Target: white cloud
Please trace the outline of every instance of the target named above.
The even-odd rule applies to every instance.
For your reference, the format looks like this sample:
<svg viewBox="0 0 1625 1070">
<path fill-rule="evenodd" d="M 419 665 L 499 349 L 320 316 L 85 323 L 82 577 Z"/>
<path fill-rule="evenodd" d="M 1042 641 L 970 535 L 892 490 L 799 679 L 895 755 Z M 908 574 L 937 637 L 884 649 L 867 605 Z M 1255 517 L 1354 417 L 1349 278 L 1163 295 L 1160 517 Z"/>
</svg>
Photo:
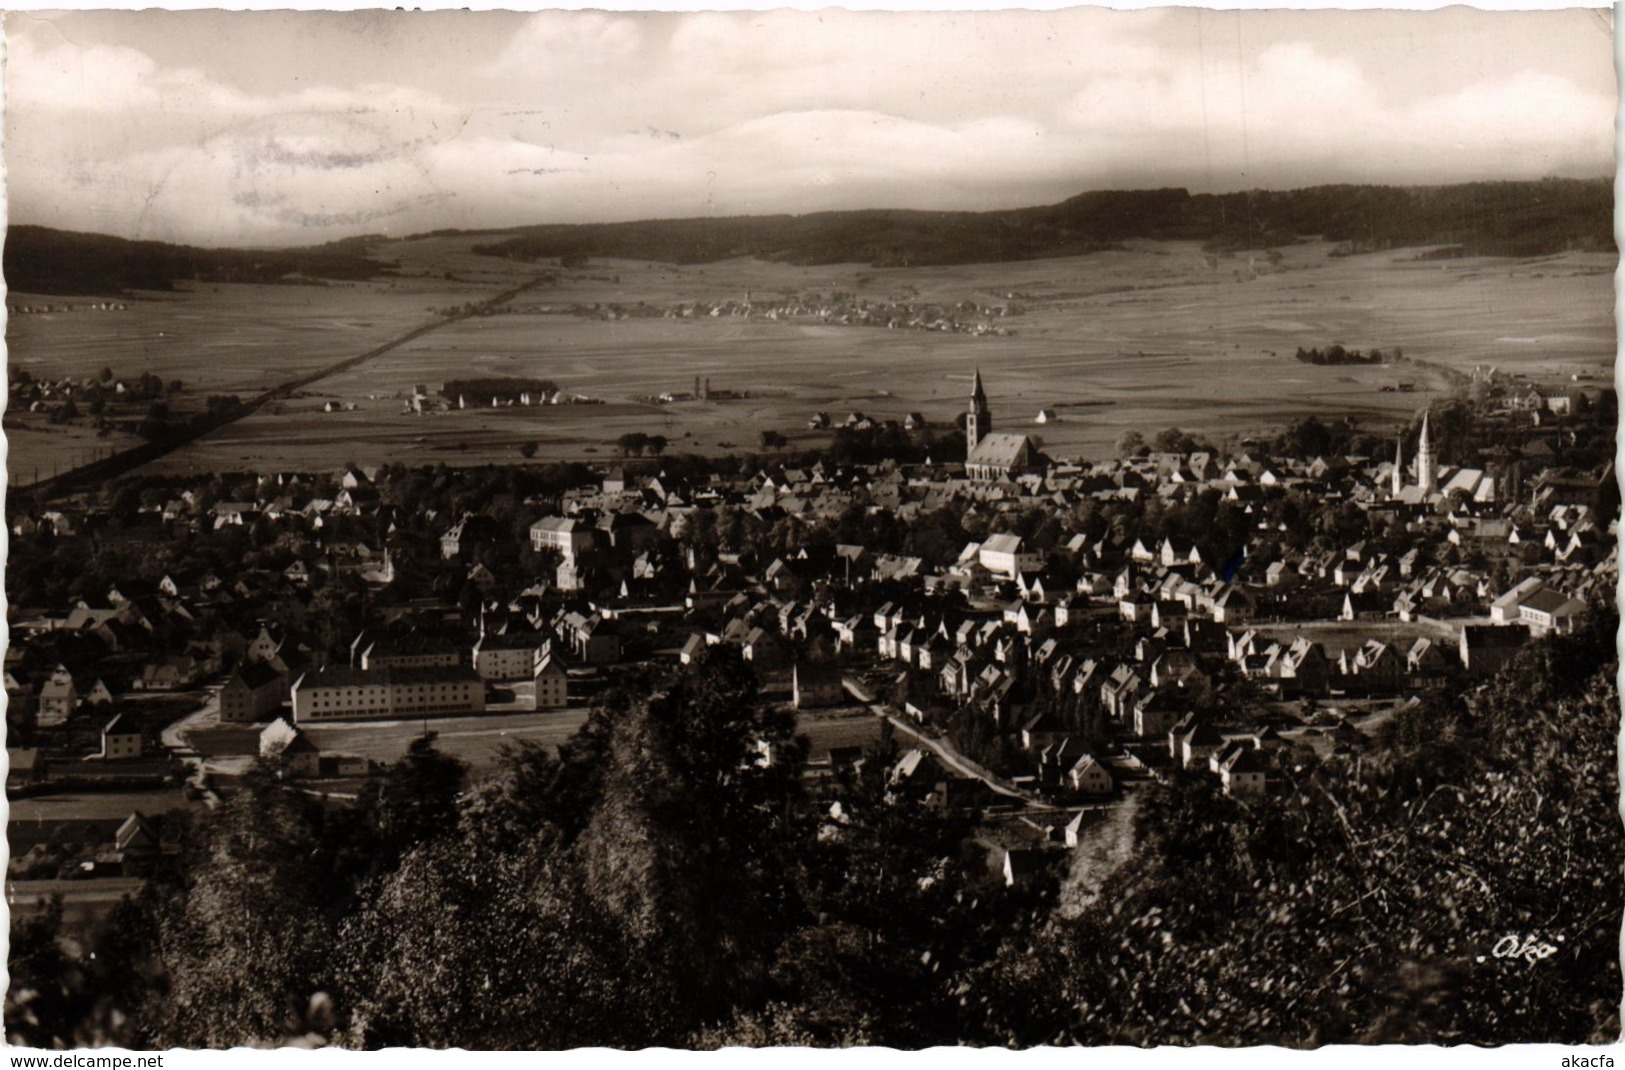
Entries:
<svg viewBox="0 0 1625 1070">
<path fill-rule="evenodd" d="M 205 242 L 323 240 L 349 233 L 537 221 L 884 206 L 973 208 L 1026 203 L 1111 184 L 1296 185 L 1330 181 L 1441 181 L 1568 172 L 1605 173 L 1611 162 L 1614 101 L 1609 93 L 1580 85 L 1563 69 L 1522 68 L 1474 82 L 1418 88 L 1403 69 L 1383 69 L 1368 50 L 1358 62 L 1331 35 L 1259 40 L 1255 49 L 1182 11 L 1121 13 L 1079 9 L 1042 13 L 757 12 L 685 16 L 555 12 L 530 16 L 506 42 L 428 75 L 409 64 L 370 64 L 387 79 L 347 80 L 341 56 L 328 74 L 254 92 L 232 82 L 230 69 L 168 62 L 118 42 L 54 33 L 49 20 L 8 21 L 8 160 L 16 220 Z"/>
<path fill-rule="evenodd" d="M 490 65 L 489 74 L 500 77 L 550 75 L 562 67 L 604 68 L 615 64 L 638 52 L 643 42 L 643 34 L 637 16 L 593 11 L 556 11 L 532 15 L 514 35 L 505 49 Z"/>
</svg>

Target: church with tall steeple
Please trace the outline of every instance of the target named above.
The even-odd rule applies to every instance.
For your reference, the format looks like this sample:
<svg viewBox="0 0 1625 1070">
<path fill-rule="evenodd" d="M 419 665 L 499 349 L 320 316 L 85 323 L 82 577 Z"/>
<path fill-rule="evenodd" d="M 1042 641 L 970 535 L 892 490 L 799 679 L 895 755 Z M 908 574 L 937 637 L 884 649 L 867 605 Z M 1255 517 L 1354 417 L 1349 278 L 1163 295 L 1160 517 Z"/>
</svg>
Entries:
<svg viewBox="0 0 1625 1070">
<path fill-rule="evenodd" d="M 1428 414 L 1424 412 L 1414 463 L 1414 483 L 1406 485 L 1403 455 L 1403 437 L 1398 441 L 1391 476 L 1391 496 L 1392 500 L 1420 504 L 1435 498 L 1440 492 L 1439 482 L 1440 468 L 1431 440 Z M 1476 470 L 1465 470 L 1452 480 L 1452 489 L 1458 487 L 1470 496 L 1482 500 L 1493 500 L 1495 482 Z"/>
<path fill-rule="evenodd" d="M 1432 495 L 1437 489 L 1437 463 L 1430 442 L 1428 416 L 1425 412 L 1420 434 L 1416 464 L 1418 486 L 1424 495 Z"/>
<path fill-rule="evenodd" d="M 1004 480 L 1034 467 L 1037 450 L 1031 439 L 1022 434 L 992 432 L 992 417 L 979 368 L 974 375 L 970 409 L 965 415 L 967 453 L 966 458 L 966 474 L 971 480 Z"/>
<path fill-rule="evenodd" d="M 970 409 L 966 416 L 967 457 L 977 446 L 992 430 L 992 419 L 979 369 L 977 369 L 974 378 Z"/>
</svg>

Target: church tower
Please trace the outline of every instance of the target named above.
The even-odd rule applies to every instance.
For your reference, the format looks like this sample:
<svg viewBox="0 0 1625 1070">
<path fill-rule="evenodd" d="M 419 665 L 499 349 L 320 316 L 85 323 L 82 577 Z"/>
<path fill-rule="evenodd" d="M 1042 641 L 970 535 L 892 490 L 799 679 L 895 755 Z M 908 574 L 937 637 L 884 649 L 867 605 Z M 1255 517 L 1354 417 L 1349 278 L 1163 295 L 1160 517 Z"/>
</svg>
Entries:
<svg viewBox="0 0 1625 1070">
<path fill-rule="evenodd" d="M 970 410 L 967 414 L 966 427 L 967 453 L 973 451 L 992 429 L 992 420 L 979 369 L 977 369 L 974 379 Z"/>
<path fill-rule="evenodd" d="M 1420 434 L 1416 462 L 1418 485 L 1424 495 L 1434 493 L 1437 489 L 1437 465 L 1430 442 L 1428 417 L 1425 412 Z"/>
<path fill-rule="evenodd" d="M 1403 437 L 1396 442 L 1396 451 L 1391 479 L 1391 497 L 1400 498 L 1403 488 Z"/>
</svg>

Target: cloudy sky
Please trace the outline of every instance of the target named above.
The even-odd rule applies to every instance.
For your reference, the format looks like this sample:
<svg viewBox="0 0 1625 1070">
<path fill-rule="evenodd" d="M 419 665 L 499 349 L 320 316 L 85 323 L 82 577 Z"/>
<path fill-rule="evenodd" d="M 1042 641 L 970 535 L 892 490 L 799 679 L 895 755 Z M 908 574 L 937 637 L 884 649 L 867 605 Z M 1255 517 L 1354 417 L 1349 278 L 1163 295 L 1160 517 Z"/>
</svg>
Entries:
<svg viewBox="0 0 1625 1070">
<path fill-rule="evenodd" d="M 1181 10 L 954 13 L 613 13 L 10 12 L 6 16 L 6 164 L 12 221 L 204 244 L 283 244 L 439 228 L 884 206 L 979 209 L 1051 202 L 1086 189 L 1177 185 L 1203 192 L 1341 182 L 1423 182 L 1612 174 L 1615 95 L 1610 15 L 1596 11 L 1214 11 Z"/>
</svg>

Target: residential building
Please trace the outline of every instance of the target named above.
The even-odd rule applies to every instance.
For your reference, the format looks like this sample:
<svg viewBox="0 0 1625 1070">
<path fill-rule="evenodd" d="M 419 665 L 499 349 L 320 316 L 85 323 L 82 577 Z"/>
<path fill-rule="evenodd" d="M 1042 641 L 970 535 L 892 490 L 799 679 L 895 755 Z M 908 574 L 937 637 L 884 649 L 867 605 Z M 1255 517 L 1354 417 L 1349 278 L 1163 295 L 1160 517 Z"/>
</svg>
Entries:
<svg viewBox="0 0 1625 1070">
<path fill-rule="evenodd" d="M 485 709 L 485 683 L 473 671 L 465 668 L 432 668 L 364 670 L 340 666 L 313 670 L 302 675 L 292 686 L 294 723 L 299 724 L 332 720 L 397 719 L 480 713 Z"/>
</svg>

